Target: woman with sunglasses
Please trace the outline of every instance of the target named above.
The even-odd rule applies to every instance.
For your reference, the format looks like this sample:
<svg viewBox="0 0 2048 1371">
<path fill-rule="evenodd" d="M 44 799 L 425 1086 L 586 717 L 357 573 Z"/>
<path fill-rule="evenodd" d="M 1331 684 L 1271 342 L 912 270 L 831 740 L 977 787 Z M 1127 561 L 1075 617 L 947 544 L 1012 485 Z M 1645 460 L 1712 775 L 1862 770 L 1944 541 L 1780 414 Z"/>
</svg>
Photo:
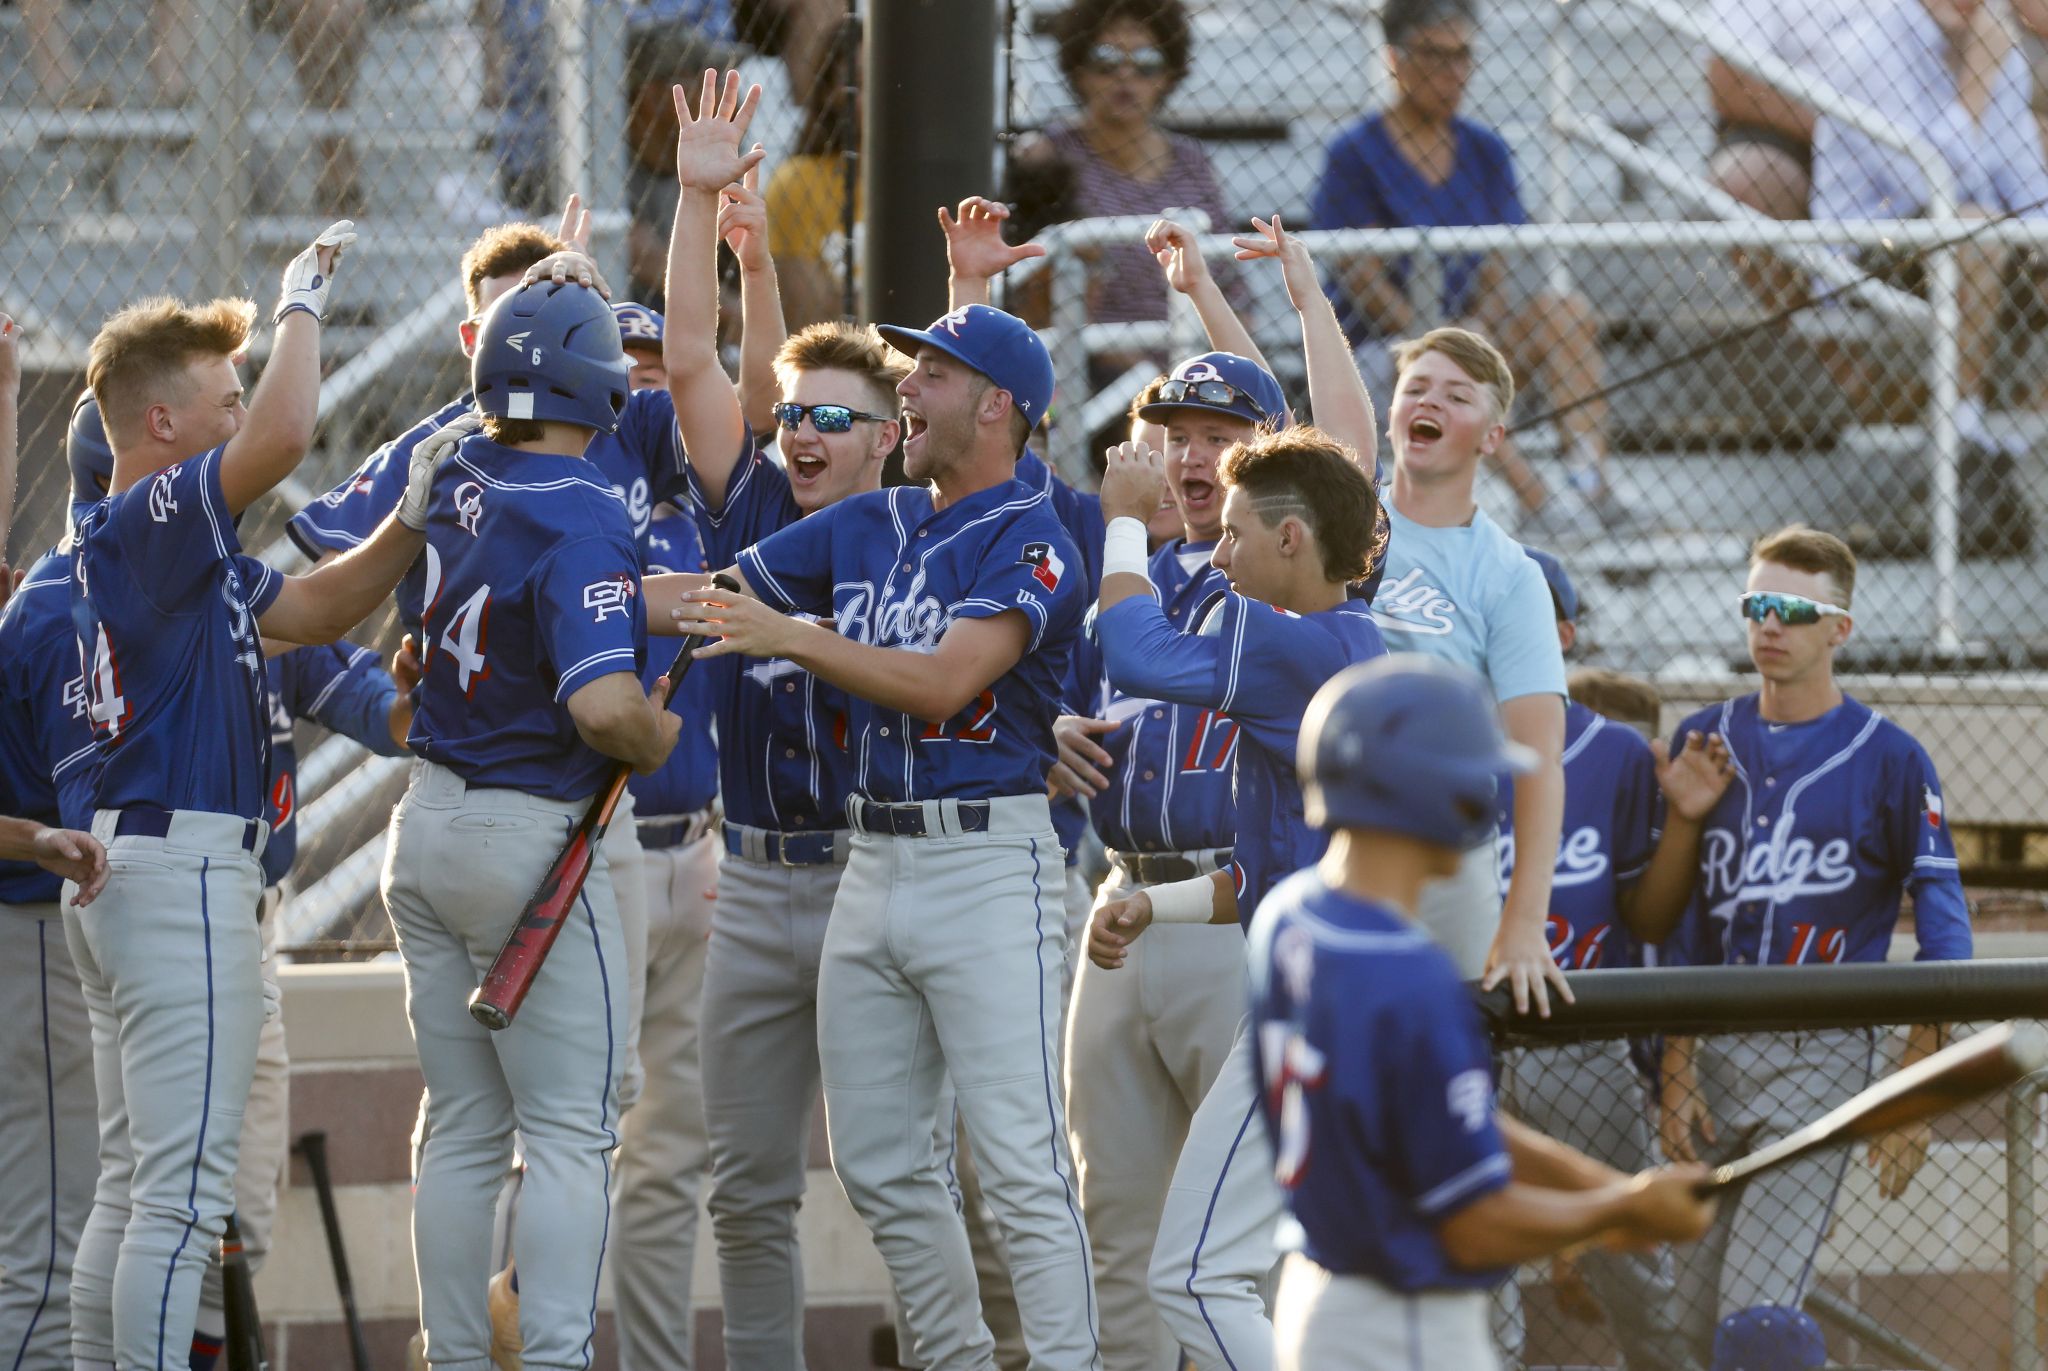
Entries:
<svg viewBox="0 0 2048 1371">
<path fill-rule="evenodd" d="M 1632 934 L 1691 965 L 1817 965 L 1888 960 L 1904 895 L 1912 896 L 1917 960 L 1969 959 L 1974 941 L 1939 779 L 1926 750 L 1908 732 L 1840 689 L 1834 659 L 1852 636 L 1856 559 L 1840 538 L 1795 524 L 1758 541 L 1738 606 L 1760 689 L 1691 714 L 1656 751 L 1666 813 L 1663 831 L 1628 915 Z M 1699 1244 L 1675 1252 L 1680 1318 L 1701 1364 L 1738 1365 L 1769 1340 L 1800 1339 L 1820 1365 L 1821 1333 L 1802 1311 L 1846 1168 L 1836 1157 L 1781 1167 L 1743 1189 Z M 1760 1150 L 1844 1102 L 1888 1066 L 1889 1048 L 1862 1029 L 1800 1034 L 1667 1040 L 1662 1067 L 1663 1145 L 1672 1160 L 1720 1160 L 1730 1148 Z M 1866 1154 L 1885 1198 L 1901 1197 L 1926 1156 L 1931 1134 L 1923 1123 L 1880 1137 Z M 1899 1065 L 1910 1065 L 1940 1048 L 1940 1025 L 1915 1025 L 1905 1041 Z"/>
<path fill-rule="evenodd" d="M 1156 121 L 1161 105 L 1189 72 L 1192 33 L 1181 0 L 1077 0 L 1057 19 L 1057 63 L 1078 105 L 1077 116 L 1016 150 L 1006 198 L 1018 198 L 1020 179 L 1057 180 L 1063 191 L 1059 204 L 1025 226 L 1033 231 L 1057 220 L 1129 215 L 1155 215 L 1176 207 L 1196 207 L 1208 214 L 1212 228 L 1221 229 L 1231 221 L 1206 151 L 1197 140 L 1165 131 Z M 1091 319 L 1099 323 L 1165 319 L 1168 291 L 1145 246 L 1134 242 L 1103 249 L 1091 264 L 1089 299 Z"/>
</svg>

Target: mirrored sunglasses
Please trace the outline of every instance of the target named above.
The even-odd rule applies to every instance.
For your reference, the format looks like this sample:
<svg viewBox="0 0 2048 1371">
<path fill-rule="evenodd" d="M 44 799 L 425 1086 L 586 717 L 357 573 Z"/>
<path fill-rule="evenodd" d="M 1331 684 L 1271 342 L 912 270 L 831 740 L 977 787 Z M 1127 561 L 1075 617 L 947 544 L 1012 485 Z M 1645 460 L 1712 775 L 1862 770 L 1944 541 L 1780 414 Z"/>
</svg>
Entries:
<svg viewBox="0 0 2048 1371">
<path fill-rule="evenodd" d="M 1221 406 L 1230 406 L 1241 401 L 1263 420 L 1271 418 L 1262 405 L 1247 392 L 1220 380 L 1189 381 L 1171 378 L 1161 386 L 1156 403 L 1196 403 Z"/>
<path fill-rule="evenodd" d="M 888 421 L 891 417 L 856 410 L 844 405 L 830 404 L 804 405 L 786 402 L 775 405 L 772 410 L 773 416 L 783 429 L 794 432 L 799 429 L 806 414 L 810 416 L 815 429 L 820 433 L 833 434 L 848 432 L 855 420 Z"/>
<path fill-rule="evenodd" d="M 1833 604 L 1791 594 L 1764 592 L 1745 592 L 1739 599 L 1740 609 L 1744 618 L 1759 624 L 1763 623 L 1768 615 L 1775 613 L 1781 624 L 1788 627 L 1810 625 L 1829 615 L 1847 616 L 1848 610 Z"/>
<path fill-rule="evenodd" d="M 1109 74 L 1126 68 L 1139 75 L 1151 77 L 1165 74 L 1168 63 L 1163 52 L 1157 47 L 1148 46 L 1127 50 L 1108 43 L 1094 45 L 1090 51 L 1088 64 L 1091 69 L 1103 74 Z"/>
</svg>

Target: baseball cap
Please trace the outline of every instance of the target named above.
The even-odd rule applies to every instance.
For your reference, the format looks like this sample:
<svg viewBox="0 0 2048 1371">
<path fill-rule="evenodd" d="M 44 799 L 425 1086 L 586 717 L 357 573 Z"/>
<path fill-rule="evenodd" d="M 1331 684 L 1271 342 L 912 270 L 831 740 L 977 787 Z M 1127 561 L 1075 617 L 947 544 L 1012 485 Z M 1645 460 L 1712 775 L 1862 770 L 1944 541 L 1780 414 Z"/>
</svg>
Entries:
<svg viewBox="0 0 2048 1371">
<path fill-rule="evenodd" d="M 635 302 L 622 302 L 613 304 L 612 309 L 618 323 L 623 347 L 660 350 L 665 330 L 663 316 L 649 307 Z"/>
<path fill-rule="evenodd" d="M 1138 410 L 1139 420 L 1165 423 L 1176 411 L 1200 411 L 1221 414 L 1273 429 L 1287 427 L 1291 419 L 1284 393 L 1275 377 L 1254 361 L 1236 354 L 1214 351 L 1183 360 L 1172 369 L 1167 388 L 1177 398 L 1156 400 Z"/>
<path fill-rule="evenodd" d="M 949 311 L 924 330 L 884 325 L 877 330 L 890 346 L 912 358 L 920 346 L 928 346 L 946 354 L 986 376 L 998 388 L 1009 393 L 1018 410 L 1034 428 L 1042 418 L 1053 393 L 1054 379 L 1051 357 L 1035 331 L 1021 319 L 987 305 L 973 304 Z"/>
<path fill-rule="evenodd" d="M 1551 553 L 1535 548 L 1525 547 L 1525 552 L 1541 569 L 1551 592 L 1559 619 L 1575 621 L 1579 615 L 1580 606 L 1576 590 L 1558 559 Z"/>
</svg>

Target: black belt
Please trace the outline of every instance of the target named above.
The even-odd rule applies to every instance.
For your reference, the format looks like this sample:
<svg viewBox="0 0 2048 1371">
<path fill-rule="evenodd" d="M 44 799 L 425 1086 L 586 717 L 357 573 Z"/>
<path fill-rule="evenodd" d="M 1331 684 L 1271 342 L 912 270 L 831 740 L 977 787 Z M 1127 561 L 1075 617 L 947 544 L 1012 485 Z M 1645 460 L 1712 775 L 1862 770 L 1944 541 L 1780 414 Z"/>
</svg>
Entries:
<svg viewBox="0 0 2048 1371">
<path fill-rule="evenodd" d="M 137 836 L 165 839 L 169 834 L 174 816 L 171 811 L 150 807 L 137 806 L 119 811 L 114 830 L 114 837 Z M 246 820 L 239 844 L 244 850 L 253 853 L 256 849 L 260 825 L 259 821 Z"/>
<path fill-rule="evenodd" d="M 694 841 L 707 833 L 716 819 L 716 810 L 710 806 L 690 814 L 674 818 L 656 817 L 635 820 L 636 834 L 642 848 L 653 850 L 670 848 Z"/>
<path fill-rule="evenodd" d="M 849 802 L 849 815 L 856 827 L 865 833 L 890 835 L 900 837 L 930 837 L 934 831 L 927 826 L 926 805 L 933 802 L 883 803 L 854 796 Z M 989 828 L 991 803 L 983 801 L 956 801 L 960 831 L 964 833 L 984 832 Z"/>
<path fill-rule="evenodd" d="M 839 860 L 838 833 L 832 830 L 809 832 L 782 832 L 770 830 L 755 830 L 761 837 L 760 861 L 788 866 L 832 865 Z M 746 849 L 745 834 L 739 825 L 728 823 L 724 828 L 725 849 L 734 857 L 756 860 Z"/>
<path fill-rule="evenodd" d="M 1146 886 L 1190 879 L 1211 873 L 1194 860 L 1178 853 L 1147 854 L 1116 851 L 1111 854 L 1111 860 L 1138 883 Z M 1232 849 L 1219 849 L 1216 854 L 1217 870 L 1226 868 L 1232 859 Z"/>
</svg>

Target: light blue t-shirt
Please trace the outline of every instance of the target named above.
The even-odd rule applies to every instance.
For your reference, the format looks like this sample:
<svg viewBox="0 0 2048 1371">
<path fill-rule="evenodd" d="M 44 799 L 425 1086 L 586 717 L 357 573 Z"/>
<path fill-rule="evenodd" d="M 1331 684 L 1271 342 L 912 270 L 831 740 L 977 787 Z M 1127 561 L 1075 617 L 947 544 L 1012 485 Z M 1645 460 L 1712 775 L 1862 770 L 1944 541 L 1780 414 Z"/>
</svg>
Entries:
<svg viewBox="0 0 2048 1371">
<path fill-rule="evenodd" d="M 1390 652 L 1420 652 L 1464 665 L 1486 677 L 1498 702 L 1535 694 L 1566 694 L 1565 673 L 1552 601 L 1540 568 L 1484 511 L 1476 511 L 1469 525 L 1431 528 L 1408 520 L 1387 497 L 1384 502 L 1392 531 L 1384 576 L 1373 602 L 1373 616 Z"/>
</svg>

